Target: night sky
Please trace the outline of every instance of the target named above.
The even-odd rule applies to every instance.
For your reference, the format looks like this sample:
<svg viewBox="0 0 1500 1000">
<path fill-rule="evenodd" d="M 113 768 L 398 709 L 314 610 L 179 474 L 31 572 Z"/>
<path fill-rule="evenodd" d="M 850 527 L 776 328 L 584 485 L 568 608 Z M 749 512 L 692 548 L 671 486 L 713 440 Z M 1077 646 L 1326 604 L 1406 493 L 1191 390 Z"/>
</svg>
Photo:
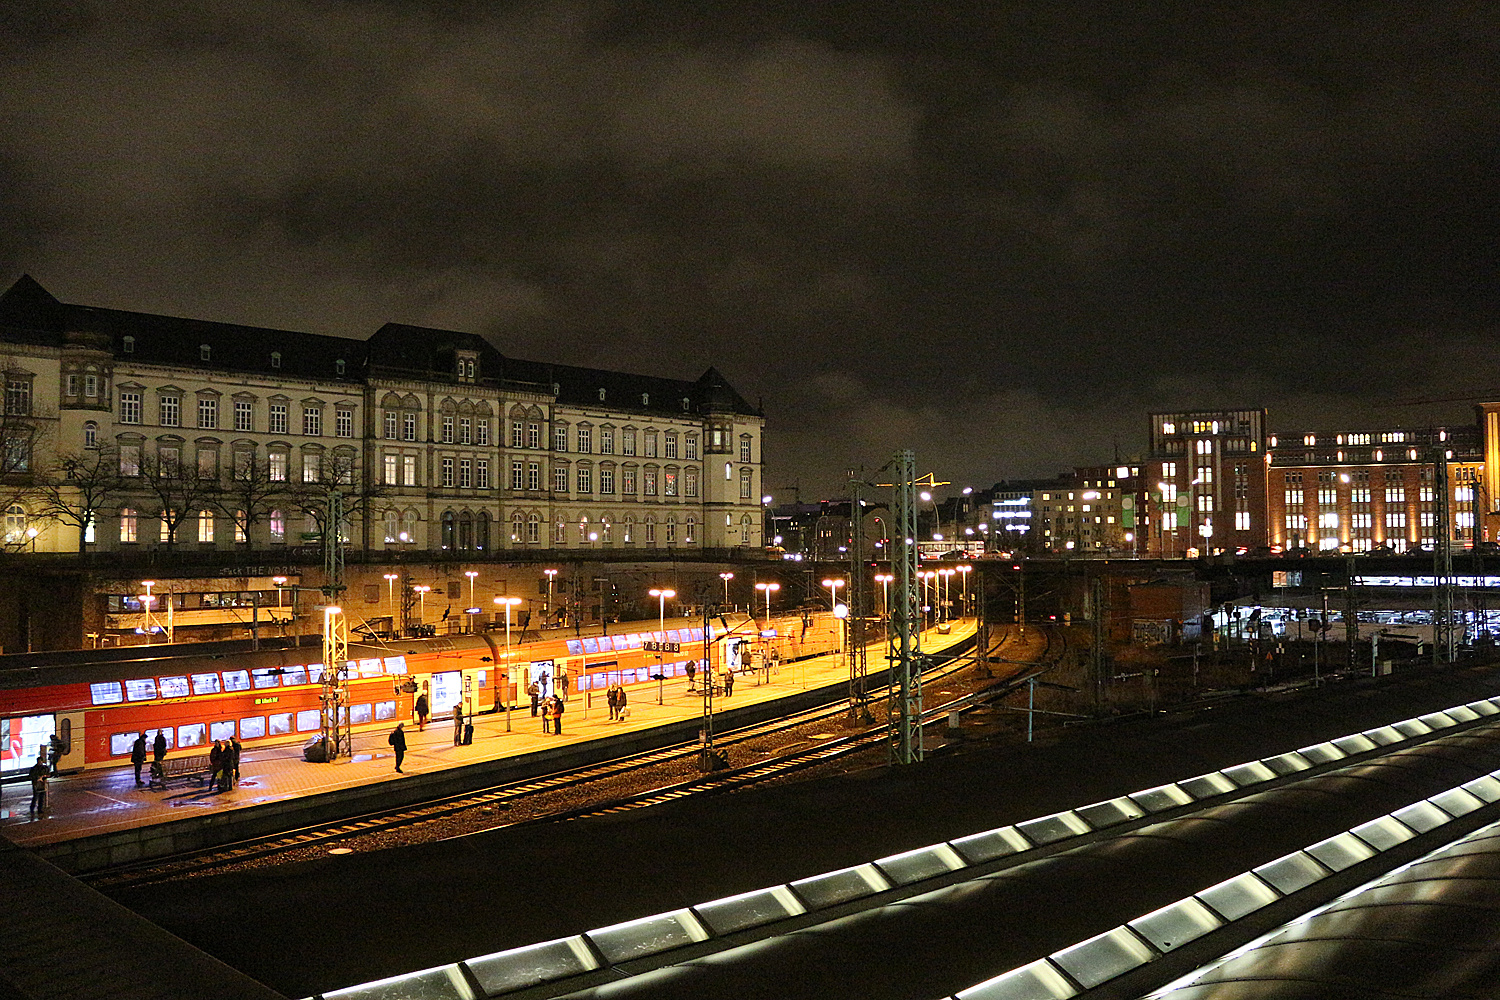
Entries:
<svg viewBox="0 0 1500 1000">
<path fill-rule="evenodd" d="M 1275 431 L 1330 430 L 1469 418 L 1470 396 L 1496 395 L 1500 196 L 1500 6 L 1488 3 L 1147 3 L 681 2 L 99 2 L 0 0 L 0 284 L 29 272 L 63 301 L 362 337 L 387 320 L 480 332 L 511 356 L 693 379 L 711 364 L 768 413 L 768 492 L 811 499 L 833 490 L 849 467 L 881 465 L 898 446 L 916 449 L 920 471 L 977 487 L 1141 451 L 1148 408 L 1268 406 Z"/>
</svg>

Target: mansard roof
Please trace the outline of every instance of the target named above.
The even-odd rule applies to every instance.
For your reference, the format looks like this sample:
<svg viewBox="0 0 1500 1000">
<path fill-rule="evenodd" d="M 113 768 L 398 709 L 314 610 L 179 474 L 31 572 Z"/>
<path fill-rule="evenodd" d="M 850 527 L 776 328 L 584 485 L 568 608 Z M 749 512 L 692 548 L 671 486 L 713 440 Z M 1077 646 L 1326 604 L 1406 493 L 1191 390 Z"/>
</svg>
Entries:
<svg viewBox="0 0 1500 1000">
<path fill-rule="evenodd" d="M 0 296 L 0 340 L 62 345 L 67 333 L 84 332 L 106 335 L 115 356 L 125 356 L 124 337 L 134 338 L 129 358 L 137 363 L 219 371 L 225 370 L 333 382 L 362 382 L 366 342 L 346 338 L 61 303 L 27 275 Z M 209 347 L 208 360 L 202 360 L 202 346 Z M 345 361 L 343 374 L 338 373 L 339 360 Z"/>
</svg>

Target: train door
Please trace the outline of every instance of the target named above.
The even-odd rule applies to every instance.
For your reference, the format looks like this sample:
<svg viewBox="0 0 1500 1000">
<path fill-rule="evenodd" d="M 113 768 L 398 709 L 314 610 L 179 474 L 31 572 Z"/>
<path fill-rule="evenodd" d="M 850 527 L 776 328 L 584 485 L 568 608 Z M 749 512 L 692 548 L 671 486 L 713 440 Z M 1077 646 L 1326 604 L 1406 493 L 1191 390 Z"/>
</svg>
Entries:
<svg viewBox="0 0 1500 1000">
<path fill-rule="evenodd" d="M 61 713 L 56 716 L 56 732 L 63 743 L 63 754 L 58 763 L 58 771 L 69 771 L 82 770 L 85 765 L 84 712 Z"/>
<path fill-rule="evenodd" d="M 25 772 L 34 764 L 39 753 L 45 753 L 48 746 L 49 737 L 54 731 L 56 717 L 52 715 L 33 715 L 0 719 L 0 771 L 7 773 Z M 80 721 L 79 735 L 81 739 L 82 731 Z"/>
</svg>

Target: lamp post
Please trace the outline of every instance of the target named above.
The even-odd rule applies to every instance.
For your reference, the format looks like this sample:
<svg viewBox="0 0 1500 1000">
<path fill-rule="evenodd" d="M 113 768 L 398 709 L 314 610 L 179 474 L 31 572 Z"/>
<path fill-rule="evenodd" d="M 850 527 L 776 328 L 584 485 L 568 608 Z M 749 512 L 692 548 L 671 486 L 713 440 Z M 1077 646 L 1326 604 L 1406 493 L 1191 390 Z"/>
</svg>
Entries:
<svg viewBox="0 0 1500 1000">
<path fill-rule="evenodd" d="M 729 605 L 729 581 L 734 578 L 734 572 L 722 572 L 718 574 L 723 583 L 724 593 L 724 604 L 727 609 Z"/>
<path fill-rule="evenodd" d="M 157 582 L 153 580 L 146 580 L 141 582 L 146 591 L 142 601 L 145 609 L 144 632 L 146 636 L 146 645 L 150 644 L 154 628 L 151 611 L 153 600 L 152 589 Z"/>
<path fill-rule="evenodd" d="M 558 574 L 558 570 L 554 568 L 543 569 L 543 573 L 547 576 L 547 597 L 544 612 L 544 616 L 549 624 L 554 577 Z"/>
<path fill-rule="evenodd" d="M 962 586 L 962 608 L 963 616 L 967 616 L 968 610 L 967 583 L 967 577 L 974 567 L 968 564 L 962 564 L 956 567 L 958 573 L 961 574 Z"/>
<path fill-rule="evenodd" d="M 942 592 L 941 601 L 941 616 L 943 621 L 948 620 L 950 616 L 949 612 L 951 607 L 951 578 L 956 573 L 954 569 L 945 567 L 939 571 Z"/>
<path fill-rule="evenodd" d="M 846 651 L 847 643 L 843 633 L 847 633 L 849 608 L 847 604 L 838 603 L 834 605 L 833 613 L 835 618 L 842 626 L 837 632 L 837 643 L 838 647 L 835 652 L 840 655 Z"/>
<path fill-rule="evenodd" d="M 394 573 L 385 573 L 382 578 L 388 583 L 388 600 L 394 608 L 394 587 L 395 581 L 399 579 L 399 575 Z M 280 580 L 284 582 L 284 578 L 273 578 L 273 580 Z M 394 620 L 394 611 L 393 613 L 393 622 Z"/>
<path fill-rule="evenodd" d="M 780 589 L 780 584 L 776 582 L 759 582 L 754 585 L 756 589 L 764 593 L 766 609 L 767 628 L 769 627 L 771 619 L 771 606 L 772 594 Z"/>
<path fill-rule="evenodd" d="M 464 571 L 464 575 L 468 578 L 469 583 L 470 597 L 469 606 L 472 607 L 475 605 L 475 597 L 474 593 L 475 579 L 478 575 L 477 571 L 470 570 Z"/>
<path fill-rule="evenodd" d="M 830 590 L 830 602 L 831 610 L 837 603 L 836 597 L 838 588 L 843 587 L 847 581 L 842 579 L 832 578 L 821 580 L 822 586 Z"/>
<path fill-rule="evenodd" d="M 874 575 L 874 580 L 882 585 L 882 612 L 885 619 L 887 629 L 889 628 L 890 612 L 888 585 L 895 579 L 893 574 L 885 573 L 878 573 Z"/>
<path fill-rule="evenodd" d="M 511 731 L 511 719 L 512 699 L 510 695 L 511 653 L 511 634 L 512 608 L 521 603 L 522 599 L 518 597 L 498 596 L 493 599 L 493 603 L 504 607 L 506 619 L 505 673 L 506 728 L 507 732 Z"/>
<path fill-rule="evenodd" d="M 664 588 L 653 588 L 649 590 L 650 596 L 659 597 L 659 634 L 657 654 L 658 664 L 658 674 L 664 675 L 664 658 L 661 646 L 665 641 L 664 610 L 665 602 L 668 598 L 674 598 L 676 594 L 675 590 Z M 707 673 L 707 665 L 705 661 L 705 673 Z"/>
<path fill-rule="evenodd" d="M 413 589 L 419 596 L 419 611 L 417 624 L 420 626 L 425 623 L 425 595 L 432 588 L 428 585 L 414 585 Z"/>
</svg>

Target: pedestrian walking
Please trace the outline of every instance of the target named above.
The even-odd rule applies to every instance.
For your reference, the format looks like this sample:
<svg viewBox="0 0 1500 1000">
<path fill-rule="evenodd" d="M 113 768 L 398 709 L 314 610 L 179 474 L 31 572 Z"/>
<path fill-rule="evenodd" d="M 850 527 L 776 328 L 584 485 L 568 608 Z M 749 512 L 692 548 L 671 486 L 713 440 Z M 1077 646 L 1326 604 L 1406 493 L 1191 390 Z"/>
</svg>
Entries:
<svg viewBox="0 0 1500 1000">
<path fill-rule="evenodd" d="M 425 723 L 429 714 L 430 706 L 429 700 L 425 691 L 417 697 L 414 707 L 420 732 L 425 729 Z"/>
<path fill-rule="evenodd" d="M 153 743 L 153 759 L 155 763 L 160 763 L 164 761 L 167 751 L 167 742 L 163 731 L 159 729 Z"/>
<path fill-rule="evenodd" d="M 29 818 L 40 818 L 45 816 L 47 809 L 47 784 L 50 770 L 46 760 L 46 753 L 38 753 L 38 759 L 29 772 L 31 781 L 32 793 L 29 809 Z"/>
<path fill-rule="evenodd" d="M 237 785 L 240 779 L 240 766 L 242 750 L 242 745 L 236 736 L 231 736 L 228 742 L 228 753 L 229 757 L 228 764 L 232 774 L 232 787 Z"/>
<path fill-rule="evenodd" d="M 562 718 L 565 708 L 564 703 L 559 696 L 553 695 L 550 700 L 552 711 L 553 735 L 562 735 Z"/>
<path fill-rule="evenodd" d="M 527 691 L 530 698 L 531 716 L 538 717 L 540 698 L 540 686 L 534 679 L 528 687 Z"/>
<path fill-rule="evenodd" d="M 687 677 L 689 693 L 694 693 L 695 687 L 696 661 L 689 660 L 685 667 L 685 672 Z"/>
<path fill-rule="evenodd" d="M 455 705 L 453 712 L 453 720 L 454 724 L 453 741 L 454 746 L 459 746 L 462 742 L 464 719 L 463 711 L 461 705 Z"/>
<path fill-rule="evenodd" d="M 726 698 L 731 695 L 734 682 L 734 675 L 732 669 L 726 669 L 724 673 L 724 694 Z"/>
<path fill-rule="evenodd" d="M 404 731 L 404 723 L 398 723 L 388 738 L 388 743 L 393 747 L 395 756 L 395 771 L 402 774 L 402 763 L 407 749 L 406 738 Z"/>
<path fill-rule="evenodd" d="M 145 732 L 141 731 L 132 745 L 131 758 L 134 769 L 136 786 L 140 787 L 144 784 L 141 773 L 147 757 L 147 742 Z"/>
</svg>

